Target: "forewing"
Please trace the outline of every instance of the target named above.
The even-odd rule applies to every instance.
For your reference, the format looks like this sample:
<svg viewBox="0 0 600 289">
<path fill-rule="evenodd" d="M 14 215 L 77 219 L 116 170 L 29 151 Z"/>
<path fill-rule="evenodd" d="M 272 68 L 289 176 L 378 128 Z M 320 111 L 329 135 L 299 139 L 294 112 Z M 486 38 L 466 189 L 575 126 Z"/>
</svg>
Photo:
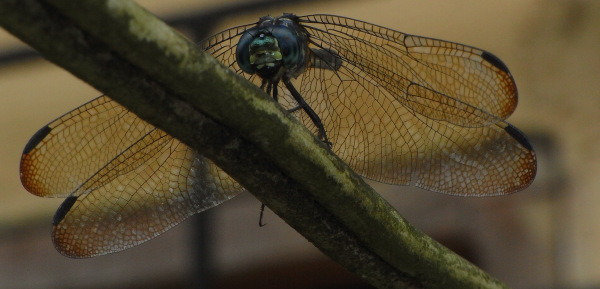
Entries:
<svg viewBox="0 0 600 289">
<path fill-rule="evenodd" d="M 406 34 L 379 26 L 353 19 L 329 15 L 301 16 L 299 20 L 306 29 L 315 47 L 336 52 L 347 66 L 352 66 L 374 79 L 381 88 L 387 90 L 408 108 L 419 114 L 464 126 L 476 126 L 487 125 L 496 118 L 505 119 L 515 110 L 517 102 L 517 91 L 513 78 L 504 64 L 496 57 L 489 53 L 479 49 L 452 42 Z"/>
<path fill-rule="evenodd" d="M 148 124 L 110 99 L 103 96 L 71 112 L 51 123 L 34 136 L 26 147 L 21 164 L 23 182 L 26 188 L 37 195 L 48 196 L 68 196 L 55 215 L 53 234 L 54 243 L 60 252 L 71 257 L 89 257 L 119 251 L 149 240 L 179 223 L 189 216 L 215 206 L 236 195 L 243 190 L 238 184 L 212 163 L 172 137 Z"/>
<path fill-rule="evenodd" d="M 34 135 L 25 147 L 21 160 L 21 179 L 24 186 L 28 191 L 38 196 L 55 197 L 67 197 L 76 190 L 104 166 L 129 147 L 133 145 L 146 135 L 154 131 L 154 127 L 146 123 L 106 96 L 102 96 L 77 108 L 45 126 Z"/>
<path fill-rule="evenodd" d="M 361 175 L 378 181 L 395 184 L 409 184 L 439 192 L 457 195 L 495 195 L 512 193 L 529 185 L 535 175 L 536 167 L 535 155 L 525 137 L 518 130 L 502 120 L 512 113 L 517 101 L 516 89 L 510 73 L 501 62 L 490 54 L 477 49 L 459 44 L 409 35 L 351 19 L 328 15 L 300 16 L 301 22 L 309 34 L 313 53 L 312 65 L 293 82 L 301 94 L 322 120 L 334 151 Z M 314 127 L 306 116 L 300 114 L 300 118 L 308 127 Z M 287 93 L 282 99 L 290 99 Z"/>
</svg>

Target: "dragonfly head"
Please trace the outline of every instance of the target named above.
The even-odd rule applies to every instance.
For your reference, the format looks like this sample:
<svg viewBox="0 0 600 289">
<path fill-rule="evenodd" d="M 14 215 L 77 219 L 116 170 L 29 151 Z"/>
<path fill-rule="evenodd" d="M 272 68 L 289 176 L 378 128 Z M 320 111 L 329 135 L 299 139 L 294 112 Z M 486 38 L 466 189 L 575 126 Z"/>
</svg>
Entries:
<svg viewBox="0 0 600 289">
<path fill-rule="evenodd" d="M 236 51 L 237 63 L 244 72 L 251 74 L 258 74 L 261 78 L 266 79 L 278 80 L 283 75 L 294 77 L 300 74 L 303 70 L 306 64 L 308 48 L 306 35 L 303 30 L 298 24 L 288 13 L 283 16 L 275 18 L 269 16 L 261 18 L 257 26 L 245 31 L 238 43 Z"/>
</svg>

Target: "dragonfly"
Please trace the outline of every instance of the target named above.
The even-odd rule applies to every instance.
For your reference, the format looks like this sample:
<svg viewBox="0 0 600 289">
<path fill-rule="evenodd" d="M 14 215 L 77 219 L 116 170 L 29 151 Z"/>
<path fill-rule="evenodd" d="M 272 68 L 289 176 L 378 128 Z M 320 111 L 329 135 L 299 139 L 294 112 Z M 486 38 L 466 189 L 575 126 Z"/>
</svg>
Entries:
<svg viewBox="0 0 600 289">
<path fill-rule="evenodd" d="M 307 127 L 335 153 L 363 177 L 388 184 L 410 185 L 436 192 L 460 196 L 486 196 L 510 194 L 526 188 L 537 174 L 535 152 L 524 134 L 504 120 L 516 109 L 518 95 L 514 80 L 506 65 L 491 53 L 467 45 L 404 33 L 366 22 L 339 16 L 322 14 L 302 16 L 284 14 L 278 17 L 262 16 L 258 22 L 227 29 L 200 42 L 199 46 L 232 70 L 259 86 Z M 192 215 L 221 204 L 244 191 L 243 187 L 203 155 L 141 119 L 106 96 L 100 96 L 51 122 L 38 131 L 25 146 L 20 166 L 22 184 L 30 193 L 40 196 L 65 198 L 53 218 L 52 240 L 59 252 L 69 257 L 83 258 L 121 251 L 149 240 L 168 230 Z"/>
</svg>

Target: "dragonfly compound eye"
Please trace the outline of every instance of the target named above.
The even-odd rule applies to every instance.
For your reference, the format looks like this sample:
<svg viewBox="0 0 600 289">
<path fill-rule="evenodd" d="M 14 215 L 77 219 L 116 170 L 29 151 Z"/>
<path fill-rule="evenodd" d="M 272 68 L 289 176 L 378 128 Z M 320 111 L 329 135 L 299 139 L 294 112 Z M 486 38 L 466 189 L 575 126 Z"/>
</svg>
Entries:
<svg viewBox="0 0 600 289">
<path fill-rule="evenodd" d="M 292 29 L 286 26 L 277 26 L 272 29 L 272 34 L 278 41 L 280 50 L 283 57 L 283 62 L 285 67 L 292 70 L 296 67 L 303 65 L 305 62 L 305 58 L 306 52 L 304 48 L 306 45 L 301 39 L 299 35 Z"/>
<path fill-rule="evenodd" d="M 242 36 L 239 41 L 236 50 L 236 61 L 242 71 L 249 74 L 254 74 L 256 72 L 252 65 L 250 61 L 250 51 L 249 47 L 250 45 L 256 37 L 257 33 L 259 32 L 257 28 L 253 28 L 247 30 Z"/>
</svg>

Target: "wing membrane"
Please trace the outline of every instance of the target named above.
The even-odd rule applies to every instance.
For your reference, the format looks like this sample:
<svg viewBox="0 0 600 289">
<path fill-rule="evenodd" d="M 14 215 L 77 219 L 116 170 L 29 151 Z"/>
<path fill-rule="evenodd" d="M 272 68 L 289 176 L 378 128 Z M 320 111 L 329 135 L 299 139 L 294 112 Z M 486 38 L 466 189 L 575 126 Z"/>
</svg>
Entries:
<svg viewBox="0 0 600 289">
<path fill-rule="evenodd" d="M 26 189 L 32 193 L 40 196 L 55 197 L 67 197 L 77 189 L 104 166 L 138 140 L 155 129 L 107 97 L 102 96 L 64 115 L 40 130 L 43 134 L 37 133 L 27 145 L 21 160 L 21 176 L 22 182 Z"/>
<path fill-rule="evenodd" d="M 165 133 L 146 123 L 104 95 L 84 105 L 51 123 L 35 136 L 26 147 L 21 163 L 23 184 L 33 193 L 43 196 L 58 197 L 69 196 L 58 210 L 54 220 L 53 239 L 58 250 L 64 254 L 73 257 L 88 257 L 122 250 L 148 240 L 176 225 L 189 216 L 215 206 L 236 195 L 243 190 L 237 183 L 212 163 L 191 149 Z"/>
<path fill-rule="evenodd" d="M 482 50 L 456 43 L 406 34 L 379 26 L 353 19 L 329 15 L 310 15 L 300 17 L 300 21 L 307 30 L 314 45 L 336 51 L 345 62 L 360 68 L 362 72 L 378 80 L 380 86 L 400 98 L 407 98 L 407 87 L 415 84 L 426 88 L 478 109 L 497 118 L 505 119 L 515 110 L 517 102 L 517 91 L 513 78 L 499 59 Z M 478 124 L 477 119 L 472 119 L 474 125 Z M 485 122 L 479 125 L 489 124 Z"/>
</svg>

